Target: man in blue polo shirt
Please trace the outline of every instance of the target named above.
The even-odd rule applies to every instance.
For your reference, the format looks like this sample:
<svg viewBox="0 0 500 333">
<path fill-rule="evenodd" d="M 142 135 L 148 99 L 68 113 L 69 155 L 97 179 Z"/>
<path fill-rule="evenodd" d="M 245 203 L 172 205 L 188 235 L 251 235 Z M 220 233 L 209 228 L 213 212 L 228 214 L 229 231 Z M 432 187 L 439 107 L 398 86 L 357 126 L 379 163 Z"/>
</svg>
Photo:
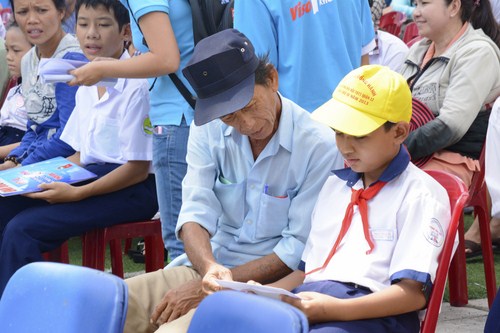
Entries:
<svg viewBox="0 0 500 333">
<path fill-rule="evenodd" d="M 188 170 L 183 182 L 183 202 L 176 230 L 178 236 L 184 243 L 186 254 L 175 259 L 165 270 L 138 276 L 127 281 L 129 288 L 129 304 L 125 332 L 186 332 L 194 309 L 206 295 L 220 288 L 215 279 L 242 281 L 254 280 L 264 284 L 276 281 L 298 267 L 310 226 L 312 208 L 322 185 L 332 168 L 342 167 L 332 131 L 311 119 L 309 113 L 278 93 L 278 73 L 265 57 L 257 57 L 250 41 L 237 30 L 231 29 L 212 35 L 197 44 L 192 58 L 183 72 L 198 96 L 194 118 L 189 137 L 187 158 Z"/>
</svg>

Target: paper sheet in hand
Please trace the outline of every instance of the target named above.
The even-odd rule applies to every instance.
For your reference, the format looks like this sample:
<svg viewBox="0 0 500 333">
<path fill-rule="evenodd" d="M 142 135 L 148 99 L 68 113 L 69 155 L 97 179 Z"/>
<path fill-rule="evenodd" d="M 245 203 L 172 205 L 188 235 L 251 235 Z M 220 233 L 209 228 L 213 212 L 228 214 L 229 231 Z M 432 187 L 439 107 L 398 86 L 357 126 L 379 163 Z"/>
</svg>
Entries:
<svg viewBox="0 0 500 333">
<path fill-rule="evenodd" d="M 75 60 L 56 58 L 42 58 L 39 63 L 38 74 L 42 83 L 46 83 L 67 82 L 73 80 L 73 75 L 67 73 L 72 70 L 81 67 L 89 62 Z M 118 79 L 115 78 L 106 78 L 94 85 L 101 86 L 107 86 L 111 87 L 115 85 Z"/>
<path fill-rule="evenodd" d="M 291 293 L 291 292 L 281 288 L 272 287 L 263 285 L 256 285 L 240 282 L 234 281 L 220 280 L 216 279 L 215 281 L 224 288 L 240 291 L 246 291 L 255 293 L 255 294 L 272 298 L 279 300 L 281 295 L 285 295 L 294 298 L 301 299 L 295 294 Z"/>
<path fill-rule="evenodd" d="M 33 192 L 42 191 L 38 186 L 42 183 L 49 183 L 55 181 L 69 183 L 74 183 L 97 177 L 95 174 L 77 165 L 62 157 L 55 158 L 27 165 L 0 171 L 0 196 L 9 196 Z"/>
</svg>

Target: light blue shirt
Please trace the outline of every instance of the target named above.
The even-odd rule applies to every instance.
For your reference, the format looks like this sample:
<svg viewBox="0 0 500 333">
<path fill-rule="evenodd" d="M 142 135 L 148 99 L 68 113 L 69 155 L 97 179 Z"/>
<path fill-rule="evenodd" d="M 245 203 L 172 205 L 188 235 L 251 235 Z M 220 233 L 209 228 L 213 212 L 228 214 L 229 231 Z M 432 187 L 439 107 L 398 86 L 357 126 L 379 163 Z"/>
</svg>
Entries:
<svg viewBox="0 0 500 333">
<path fill-rule="evenodd" d="M 143 53 L 149 52 L 149 48 L 143 44 L 143 36 L 139 28 L 136 23 L 143 16 L 151 12 L 163 12 L 168 14 L 180 53 L 180 65 L 176 74 L 188 89 L 193 90 L 181 72 L 191 57 L 194 49 L 191 9 L 188 0 L 129 0 L 130 8 L 127 5 L 127 0 L 120 0 L 129 10 L 131 26 L 134 46 Z M 168 75 L 148 79 L 151 88 L 150 95 L 151 106 L 150 117 L 153 126 L 164 125 L 180 125 L 184 115 L 187 124 L 190 124 L 193 119 L 193 110 L 189 105 L 170 79 Z"/>
<path fill-rule="evenodd" d="M 394 0 L 391 2 L 391 6 L 394 11 L 398 11 L 402 12 L 406 15 L 408 19 L 412 19 L 413 12 L 415 8 L 415 6 L 413 5 L 411 0 Z"/>
<path fill-rule="evenodd" d="M 234 27 L 244 33 L 254 45 L 256 53 L 260 55 L 269 53 L 269 58 L 279 72 L 279 92 L 310 112 L 330 99 L 334 90 L 342 78 L 352 70 L 360 66 L 362 54 L 366 54 L 375 47 L 373 24 L 368 0 L 345 0 L 327 1 L 313 0 L 300 2 L 296 0 L 244 0 L 235 2 L 234 17 Z"/>
<path fill-rule="evenodd" d="M 228 267 L 234 267 L 262 257 L 273 252 L 291 269 L 297 269 L 310 228 L 311 213 L 320 189 L 332 169 L 343 166 L 343 161 L 336 147 L 333 130 L 312 120 L 307 112 L 289 100 L 282 98 L 282 111 L 278 130 L 255 161 L 248 138 L 217 119 L 203 126 L 191 125 L 187 154 L 188 170 L 183 182 L 183 202 L 178 221 L 176 233 L 188 222 L 197 222 L 210 233 L 212 249 L 217 262 Z M 191 265 L 185 254 L 175 259 L 169 266 Z"/>
</svg>

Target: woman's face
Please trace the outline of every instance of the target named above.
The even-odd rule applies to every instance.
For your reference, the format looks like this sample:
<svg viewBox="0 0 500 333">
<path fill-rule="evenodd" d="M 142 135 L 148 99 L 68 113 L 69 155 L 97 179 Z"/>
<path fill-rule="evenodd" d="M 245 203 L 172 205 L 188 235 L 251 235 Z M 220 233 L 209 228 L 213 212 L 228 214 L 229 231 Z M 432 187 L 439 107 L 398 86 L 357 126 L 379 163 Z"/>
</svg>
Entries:
<svg viewBox="0 0 500 333">
<path fill-rule="evenodd" d="M 64 15 L 64 11 L 61 11 L 56 8 L 53 0 L 14 0 L 14 10 L 15 18 L 20 28 L 25 34 L 30 42 L 40 48 L 57 46 L 62 38 L 64 34 L 61 27 L 61 22 Z"/>
<path fill-rule="evenodd" d="M 460 19 L 457 4 L 458 0 L 454 0 L 448 5 L 446 0 L 417 0 L 417 5 L 413 13 L 413 17 L 418 27 L 419 34 L 424 37 L 426 37 L 434 41 L 446 32 L 448 25 L 451 20 Z"/>
</svg>

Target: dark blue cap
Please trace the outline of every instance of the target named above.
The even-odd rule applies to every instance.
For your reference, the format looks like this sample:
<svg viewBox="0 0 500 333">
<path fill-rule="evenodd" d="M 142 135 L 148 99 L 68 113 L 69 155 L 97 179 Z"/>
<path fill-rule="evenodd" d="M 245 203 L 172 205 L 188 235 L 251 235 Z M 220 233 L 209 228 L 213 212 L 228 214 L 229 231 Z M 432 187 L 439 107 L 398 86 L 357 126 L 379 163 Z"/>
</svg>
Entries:
<svg viewBox="0 0 500 333">
<path fill-rule="evenodd" d="M 198 126 L 239 110 L 246 106 L 253 97 L 255 82 L 255 73 L 259 60 L 255 54 L 253 46 L 247 37 L 236 29 L 227 29 L 202 39 L 196 46 L 192 57 L 182 72 L 197 94 L 197 99 L 194 116 L 194 122 Z"/>
</svg>

